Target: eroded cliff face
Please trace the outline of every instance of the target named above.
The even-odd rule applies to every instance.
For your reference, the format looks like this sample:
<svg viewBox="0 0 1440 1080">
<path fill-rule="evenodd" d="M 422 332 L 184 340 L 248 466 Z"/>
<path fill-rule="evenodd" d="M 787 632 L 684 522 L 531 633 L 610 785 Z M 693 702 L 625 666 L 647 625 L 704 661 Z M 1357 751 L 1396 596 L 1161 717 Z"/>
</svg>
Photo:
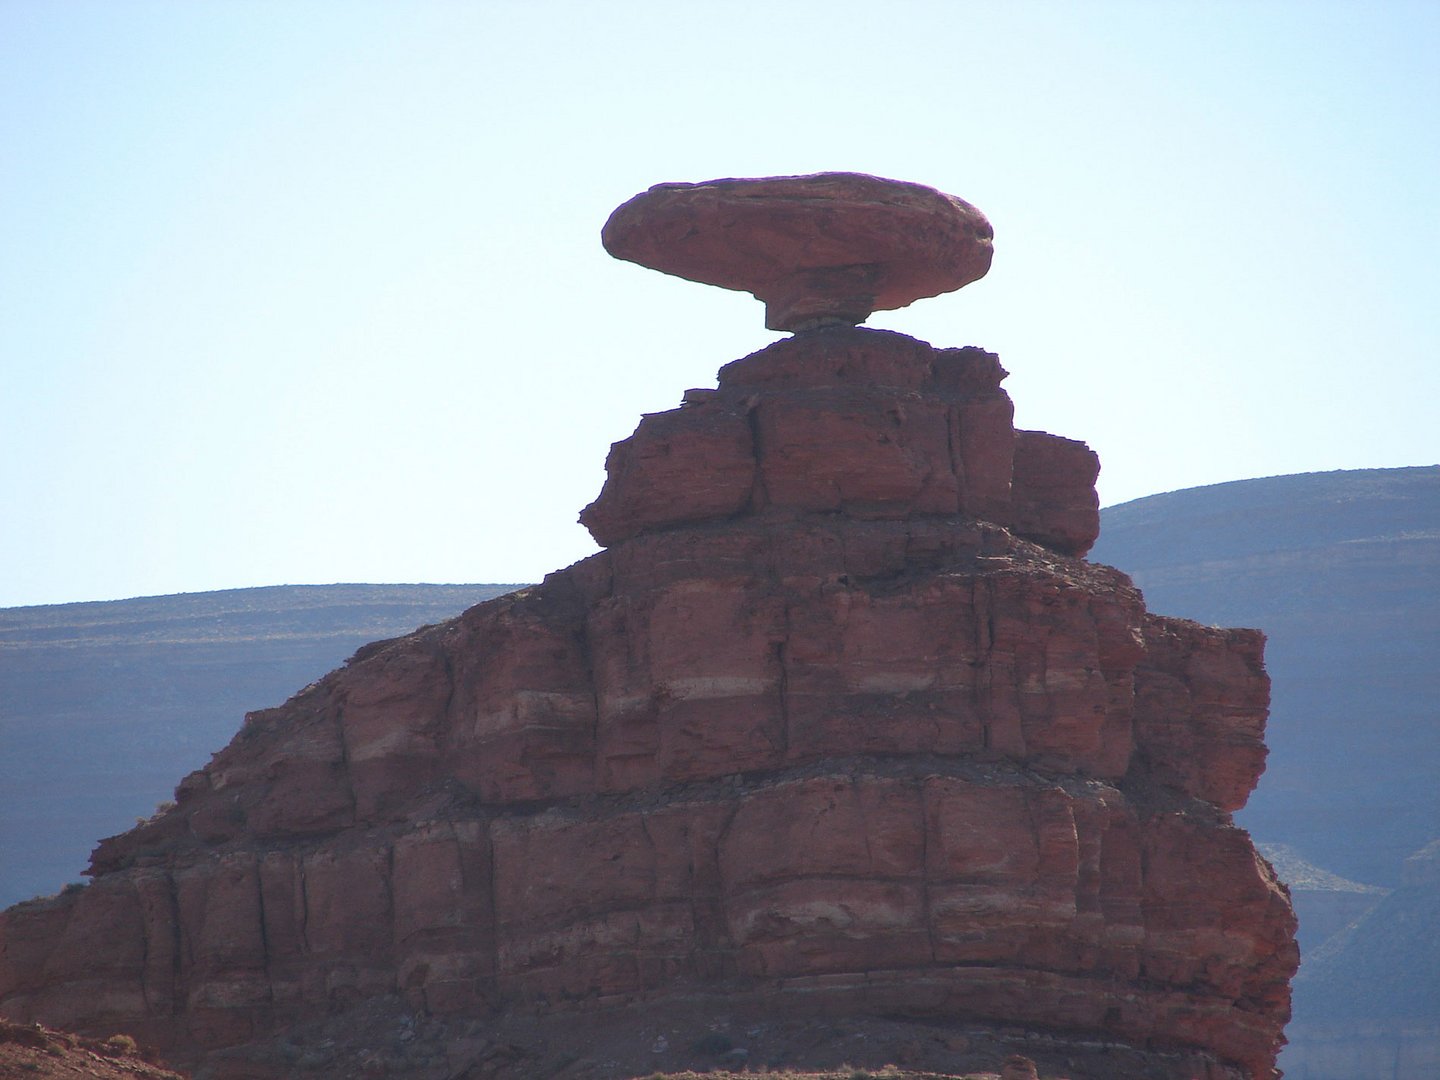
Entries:
<svg viewBox="0 0 1440 1080">
<path fill-rule="evenodd" d="M 978 349 L 940 350 L 901 335 L 832 327 L 799 334 L 722 369 L 718 388 L 644 422 L 612 452 L 606 489 L 582 517 L 607 550 L 528 588 L 406 637 L 373 645 L 279 709 L 251 715 L 236 740 L 178 786 L 176 808 L 96 849 L 91 886 L 0 915 L 0 1011 L 12 1019 L 140 1037 L 190 1062 L 386 994 L 440 1019 L 576 1014 L 633 1003 L 683 1014 L 689 1001 L 762 1000 L 773 1014 L 882 1015 L 949 1025 L 988 1023 L 1154 1050 L 1149 1076 L 1270 1076 L 1297 958 L 1289 899 L 1229 813 L 1244 804 L 1263 767 L 1267 687 L 1260 634 L 1151 616 L 1124 574 L 1082 560 L 1098 529 L 1095 456 L 1080 443 L 1014 428 L 997 358 Z"/>
</svg>

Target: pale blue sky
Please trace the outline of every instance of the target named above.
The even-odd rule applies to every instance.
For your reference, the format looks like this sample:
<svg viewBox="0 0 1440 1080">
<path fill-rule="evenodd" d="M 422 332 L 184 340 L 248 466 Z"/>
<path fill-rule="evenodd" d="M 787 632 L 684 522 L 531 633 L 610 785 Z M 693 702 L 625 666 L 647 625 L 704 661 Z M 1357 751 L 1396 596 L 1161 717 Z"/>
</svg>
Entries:
<svg viewBox="0 0 1440 1080">
<path fill-rule="evenodd" d="M 731 360 L 771 342 L 757 301 L 611 261 L 597 234 L 612 207 L 655 182 L 848 169 L 928 183 L 976 203 L 995 224 L 997 256 L 990 277 L 960 292 L 870 320 L 942 345 L 981 345 L 1002 355 L 1020 425 L 1087 440 L 1101 455 L 1106 504 L 1187 486 L 1291 472 L 1440 461 L 1436 254 L 1440 247 L 1440 3 L 1128 3 L 792 2 L 666 3 L 7 0 L 0 6 L 0 506 L 0 607 L 282 583 L 534 580 L 594 550 L 574 516 L 600 489 L 607 446 Z"/>
</svg>

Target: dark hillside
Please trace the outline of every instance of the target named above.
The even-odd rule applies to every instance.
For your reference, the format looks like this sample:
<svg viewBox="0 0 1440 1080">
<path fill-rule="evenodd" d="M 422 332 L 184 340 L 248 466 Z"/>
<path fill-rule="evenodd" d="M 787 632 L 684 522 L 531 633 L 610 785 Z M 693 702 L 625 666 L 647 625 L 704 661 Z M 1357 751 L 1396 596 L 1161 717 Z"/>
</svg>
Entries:
<svg viewBox="0 0 1440 1080">
<path fill-rule="evenodd" d="M 1298 1001 L 1306 1007 L 1306 1020 L 1328 1024 L 1354 1015 L 1373 1021 L 1401 1015 L 1412 1022 L 1440 1022 L 1440 979 L 1412 979 L 1395 977 L 1416 965 L 1435 973 L 1440 967 L 1440 857 L 1440 842 L 1435 842 L 1409 858 L 1402 885 L 1342 932 L 1337 934 L 1312 956 L 1294 985 Z"/>
<path fill-rule="evenodd" d="M 275 705 L 341 663 L 363 643 L 408 632 L 514 588 L 510 585 L 339 585 L 271 587 L 113 601 L 0 609 L 0 906 L 52 891 L 77 878 L 98 838 L 127 829 L 169 797 L 176 781 L 228 742 L 247 711 Z"/>
<path fill-rule="evenodd" d="M 1407 860 L 1401 886 L 1314 953 L 1302 967 L 1294 985 L 1295 1019 L 1288 1032 L 1292 1044 L 1281 1059 L 1287 1075 L 1302 1080 L 1344 1080 L 1365 1075 L 1429 1080 L 1440 1074 L 1440 919 L 1440 841 L 1427 846 Z"/>
</svg>

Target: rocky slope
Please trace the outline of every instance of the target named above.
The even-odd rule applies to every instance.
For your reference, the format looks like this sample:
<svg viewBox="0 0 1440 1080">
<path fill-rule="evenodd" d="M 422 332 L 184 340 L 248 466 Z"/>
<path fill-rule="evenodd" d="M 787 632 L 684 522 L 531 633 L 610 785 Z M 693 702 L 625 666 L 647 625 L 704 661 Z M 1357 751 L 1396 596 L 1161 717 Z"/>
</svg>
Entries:
<svg viewBox="0 0 1440 1080">
<path fill-rule="evenodd" d="M 246 710 L 283 701 L 368 642 L 452 617 L 471 605 L 515 588 L 503 585 L 336 585 L 271 587 L 113 601 L 0 609 L 0 798 L 0 906 L 56 891 L 79 877 L 96 837 L 120 831 L 170 797 L 176 778 L 194 769 L 234 735 Z"/>
<path fill-rule="evenodd" d="M 131 1038 L 113 1035 L 110 1039 L 89 1039 L 47 1029 L 40 1025 L 18 1025 L 0 1021 L 0 1078 L 47 1080 L 186 1080 L 179 1074 L 158 1066 L 141 1056 Z"/>
<path fill-rule="evenodd" d="M 534 1075 L 556 1039 L 606 1012 L 606 1032 L 641 1031 L 637 1017 L 668 1016 L 680 1057 L 724 1013 L 760 1010 L 765 1017 L 890 1017 L 922 1025 L 1044 1032 L 1081 1064 L 1073 1076 L 1268 1077 L 1287 1010 L 1295 924 L 1285 893 L 1229 814 L 1243 805 L 1263 765 L 1267 689 L 1260 634 L 1151 616 L 1124 575 L 1079 559 L 1096 535 L 1095 458 L 1081 443 L 1014 429 L 997 358 L 978 349 L 940 350 L 899 335 L 839 327 L 801 333 L 723 369 L 718 389 L 653 417 L 611 454 L 607 487 L 583 517 L 607 550 L 526 589 L 404 638 L 375 644 L 280 708 L 251 715 L 236 740 L 176 789 L 177 806 L 96 850 L 90 887 L 10 909 L 0 925 L 0 1006 L 8 1017 L 131 1034 L 222 1075 L 282 1075 L 344 1023 L 359 1042 L 383 1027 L 346 1014 L 385 1002 L 424 1020 L 427 1052 L 392 1057 L 391 1075 Z M 564 1068 L 565 1075 L 622 1076 L 627 1064 L 679 1066 L 633 1044 Z M 321 1058 L 315 1075 L 344 1075 L 351 1066 Z"/>
</svg>

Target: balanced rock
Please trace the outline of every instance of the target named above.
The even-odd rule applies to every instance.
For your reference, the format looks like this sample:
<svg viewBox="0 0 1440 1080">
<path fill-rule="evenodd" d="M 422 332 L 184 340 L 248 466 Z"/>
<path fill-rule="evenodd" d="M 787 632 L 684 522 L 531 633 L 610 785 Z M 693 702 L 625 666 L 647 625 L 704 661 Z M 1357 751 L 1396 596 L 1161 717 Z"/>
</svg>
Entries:
<svg viewBox="0 0 1440 1080">
<path fill-rule="evenodd" d="M 984 276 L 991 264 L 993 230 L 983 214 L 964 201 L 923 185 L 837 171 L 812 175 L 660 184 L 629 200 L 614 212 L 602 231 L 602 242 L 611 255 L 690 280 L 751 293 L 766 304 L 766 327 L 796 332 L 822 325 L 862 323 L 874 311 L 902 308 L 919 299 L 951 292 Z"/>
</svg>

